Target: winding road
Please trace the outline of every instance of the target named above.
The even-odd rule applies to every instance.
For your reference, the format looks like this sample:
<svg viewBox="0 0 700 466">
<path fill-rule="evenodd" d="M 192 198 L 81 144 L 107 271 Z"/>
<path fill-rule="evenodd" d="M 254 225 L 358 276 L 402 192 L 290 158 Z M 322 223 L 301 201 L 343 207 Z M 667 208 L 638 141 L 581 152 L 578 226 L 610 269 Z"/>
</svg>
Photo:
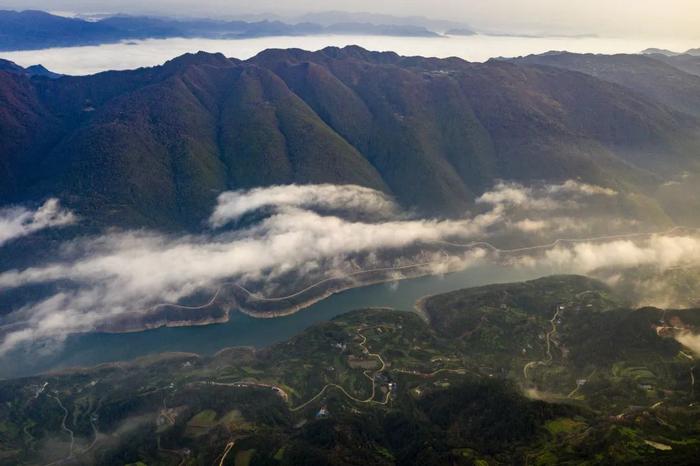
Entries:
<svg viewBox="0 0 700 466">
<path fill-rule="evenodd" d="M 523 374 L 526 381 L 528 380 L 528 372 L 531 368 L 536 367 L 542 365 L 547 365 L 551 363 L 553 359 L 551 352 L 551 338 L 557 331 L 557 326 L 556 321 L 559 316 L 561 310 L 561 306 L 557 304 L 555 314 L 549 321 L 551 325 L 551 330 L 546 333 L 546 354 L 547 358 L 545 360 L 533 361 L 526 364 L 523 368 Z"/>
<path fill-rule="evenodd" d="M 201 310 L 213 305 L 225 287 L 232 286 L 242 291 L 252 298 L 257 302 L 279 302 L 292 299 L 332 281 L 350 278 L 364 274 L 384 272 L 398 272 L 448 263 L 444 260 L 432 261 L 396 267 L 387 267 L 361 270 L 341 277 L 331 277 L 325 278 L 289 295 L 276 297 L 262 297 L 252 292 L 236 282 L 227 282 L 220 285 L 210 300 L 199 306 L 189 306 L 172 303 L 161 303 L 153 306 L 148 310 L 153 311 L 163 307 L 169 307 L 186 310 Z M 514 254 L 533 251 L 551 249 L 563 244 L 570 244 L 607 241 L 650 237 L 658 235 L 670 235 L 682 230 L 697 232 L 700 228 L 694 228 L 678 226 L 665 231 L 645 233 L 633 233 L 582 238 L 560 238 L 546 244 L 510 249 L 502 249 L 486 241 L 477 241 L 466 243 L 460 243 L 438 240 L 424 241 L 428 243 L 467 249 L 484 248 L 498 254 Z M 255 317 L 255 312 L 249 312 L 251 316 Z"/>
<path fill-rule="evenodd" d="M 235 441 L 232 441 L 228 443 L 227 444 L 223 453 L 222 453 L 220 462 L 218 464 L 219 466 L 223 466 L 225 460 L 230 451 L 233 447 L 235 445 Z"/>
<path fill-rule="evenodd" d="M 74 432 L 66 426 L 66 421 L 69 413 L 61 401 L 58 396 L 50 395 L 48 396 L 55 399 L 58 404 L 63 411 L 64 415 L 61 422 L 61 428 L 70 435 L 70 445 L 69 452 L 68 456 L 62 459 L 53 462 L 46 465 L 47 466 L 58 464 L 69 461 L 73 458 L 73 452 L 75 440 L 74 437 Z"/>
<path fill-rule="evenodd" d="M 695 398 L 694 397 L 695 381 L 694 369 L 695 371 L 695 365 L 692 365 L 689 371 L 690 372 L 691 390 L 691 399 Z M 680 355 L 681 354 L 688 359 L 692 361 L 696 360 L 693 356 L 683 351 L 680 351 Z"/>
<path fill-rule="evenodd" d="M 375 357 L 381 363 L 381 367 L 370 374 L 369 369 L 362 372 L 371 381 L 372 385 L 371 395 L 365 399 L 360 399 L 348 393 L 346 389 L 339 385 L 334 383 L 326 384 L 315 396 L 298 406 L 289 409 L 293 412 L 299 411 L 318 399 L 330 388 L 336 388 L 350 400 L 360 403 L 374 403 L 380 405 L 387 405 L 391 395 L 390 391 L 387 392 L 385 398 L 380 401 L 375 400 L 376 394 L 376 376 L 385 370 L 387 365 L 384 359 L 380 354 L 371 352 L 367 347 L 367 337 L 360 332 L 374 328 L 385 327 L 383 324 L 378 326 L 362 327 L 355 332 L 363 340 L 358 344 L 368 356 Z M 463 368 L 455 369 L 447 368 L 443 368 L 429 373 L 423 373 L 416 371 L 405 369 L 391 369 L 392 372 L 407 374 L 425 378 L 433 377 L 441 373 L 452 373 L 461 375 L 465 375 L 468 371 Z"/>
<path fill-rule="evenodd" d="M 289 409 L 293 412 L 299 411 L 318 399 L 330 388 L 335 388 L 342 392 L 345 396 L 353 401 L 360 403 L 376 403 L 382 405 L 386 405 L 390 398 L 390 392 L 387 392 L 386 397 L 381 401 L 374 400 L 376 393 L 376 376 L 385 370 L 386 364 L 382 356 L 377 353 L 371 353 L 366 346 L 367 338 L 360 332 L 376 327 L 364 327 L 357 330 L 356 333 L 362 340 L 359 345 L 368 356 L 375 357 L 380 362 L 381 367 L 375 371 L 370 375 L 368 370 L 363 371 L 363 375 L 371 381 L 371 395 L 366 399 L 360 399 L 350 394 L 340 385 L 333 383 L 326 384 L 315 396 L 300 405 Z"/>
</svg>

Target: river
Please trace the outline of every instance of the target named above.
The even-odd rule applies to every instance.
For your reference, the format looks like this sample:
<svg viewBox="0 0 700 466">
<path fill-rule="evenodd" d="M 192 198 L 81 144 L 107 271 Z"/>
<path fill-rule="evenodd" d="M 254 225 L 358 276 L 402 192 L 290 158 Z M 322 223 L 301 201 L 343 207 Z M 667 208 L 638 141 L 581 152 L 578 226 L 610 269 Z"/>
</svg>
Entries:
<svg viewBox="0 0 700 466">
<path fill-rule="evenodd" d="M 100 363 L 127 360 L 154 353 L 169 352 L 190 352 L 202 354 L 212 354 L 224 348 L 235 346 L 249 346 L 262 347 L 288 339 L 312 325 L 352 310 L 373 307 L 389 307 L 410 312 L 419 298 L 426 295 L 441 293 L 467 287 L 532 279 L 555 272 L 551 270 L 520 268 L 492 263 L 482 263 L 461 271 L 443 276 L 431 276 L 357 288 L 334 295 L 294 315 L 272 319 L 256 319 L 234 312 L 228 323 L 197 327 L 162 328 L 135 333 L 119 334 L 90 333 L 70 336 L 62 345 L 15 351 L 0 359 L 0 378 L 11 378 L 32 375 L 49 370 L 77 366 L 92 366 Z"/>
</svg>

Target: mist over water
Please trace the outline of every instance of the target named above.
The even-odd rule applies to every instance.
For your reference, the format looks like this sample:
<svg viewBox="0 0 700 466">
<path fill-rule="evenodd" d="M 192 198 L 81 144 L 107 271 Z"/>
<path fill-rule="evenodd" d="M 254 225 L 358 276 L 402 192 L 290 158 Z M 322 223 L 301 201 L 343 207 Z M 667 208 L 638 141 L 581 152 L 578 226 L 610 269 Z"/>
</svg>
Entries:
<svg viewBox="0 0 700 466">
<path fill-rule="evenodd" d="M 611 54 L 620 53 L 638 53 L 646 48 L 655 47 L 681 51 L 700 46 L 697 42 L 684 38 L 642 38 L 638 39 L 595 37 L 526 37 L 481 35 L 428 38 L 422 37 L 397 37 L 334 35 L 316 36 L 272 37 L 230 40 L 192 39 L 153 39 L 95 46 L 63 48 L 1 53 L 0 58 L 8 59 L 22 66 L 41 64 L 55 72 L 74 75 L 86 75 L 108 70 L 121 70 L 158 65 L 184 53 L 202 51 L 222 53 L 228 57 L 247 59 L 268 48 L 298 48 L 315 51 L 330 46 L 358 45 L 372 51 L 393 51 L 402 55 L 436 57 L 442 58 L 455 56 L 474 62 L 482 62 L 495 57 L 510 57 L 542 53 L 553 50 L 565 50 L 570 52 Z"/>
<path fill-rule="evenodd" d="M 231 315 L 229 323 L 196 327 L 162 328 L 134 333 L 116 334 L 94 333 L 72 335 L 60 347 L 50 346 L 43 352 L 39 342 L 31 351 L 19 350 L 0 357 L 0 379 L 25 376 L 68 367 L 81 367 L 116 361 L 123 361 L 151 354 L 166 352 L 189 352 L 201 354 L 212 354 L 227 347 L 238 346 L 262 347 L 286 340 L 315 324 L 353 310 L 374 307 L 390 307 L 404 311 L 411 311 L 416 300 L 426 295 L 437 294 L 468 287 L 533 279 L 560 271 L 556 268 L 542 267 L 533 268 L 508 266 L 484 261 L 462 271 L 446 275 L 430 276 L 391 283 L 375 285 L 349 290 L 335 295 L 293 315 L 272 319 L 256 319 L 236 312 Z"/>
<path fill-rule="evenodd" d="M 607 237 L 605 243 L 586 238 L 573 242 L 547 242 L 552 235 L 591 235 L 597 222 L 592 215 L 583 226 L 568 215 L 584 216 L 597 206 L 615 204 L 623 194 L 610 188 L 570 180 L 560 184 L 523 185 L 501 181 L 475 201 L 483 213 L 450 220 L 412 218 L 383 193 L 354 185 L 284 185 L 221 193 L 209 219 L 211 229 L 198 236 L 171 237 L 153 232 L 122 232 L 74 239 L 46 263 L 21 270 L 0 270 L 0 292 L 47 284 L 46 295 L 31 298 L 0 320 L 0 375 L 17 376 L 69 365 L 88 365 L 166 351 L 213 352 L 232 345 L 261 346 L 283 340 L 312 324 L 350 310 L 371 307 L 391 307 L 410 311 L 419 297 L 471 286 L 533 278 L 554 273 L 585 273 L 607 266 L 630 267 L 652 263 L 668 267 L 700 257 L 700 240 L 687 236 L 648 235 L 645 241 Z M 123 317 L 138 323 L 140 314 L 148 315 L 157 303 L 177 303 L 201 290 L 214 290 L 224 280 L 236 280 L 271 297 L 283 296 L 325 276 L 352 276 L 356 271 L 429 263 L 432 276 L 387 286 L 368 287 L 343 293 L 287 318 L 256 321 L 236 313 L 225 325 L 182 329 L 162 329 L 135 334 L 105 335 L 103 325 Z M 473 240 L 511 234 L 540 239 L 542 246 L 501 251 L 509 260 L 500 263 L 497 247 Z M 13 235 L 15 224 L 29 218 L 45 222 L 47 212 L 61 211 L 57 199 L 34 210 L 16 207 L 5 214 L 8 233 Z M 274 208 L 270 216 L 253 225 L 234 231 L 225 231 L 226 225 L 262 208 Z M 322 212 L 331 208 L 343 218 Z M 463 270 L 441 278 L 448 270 Z M 149 328 L 144 324 L 134 324 L 136 329 Z M 610 221 L 602 220 L 609 231 Z"/>
</svg>

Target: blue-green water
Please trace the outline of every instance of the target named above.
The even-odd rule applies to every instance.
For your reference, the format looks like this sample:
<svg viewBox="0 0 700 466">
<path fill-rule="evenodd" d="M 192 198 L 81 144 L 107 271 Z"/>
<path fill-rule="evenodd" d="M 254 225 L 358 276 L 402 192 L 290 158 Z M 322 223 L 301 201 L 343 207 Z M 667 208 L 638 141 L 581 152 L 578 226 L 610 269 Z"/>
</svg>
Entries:
<svg viewBox="0 0 700 466">
<path fill-rule="evenodd" d="M 153 353 L 168 352 L 190 352 L 208 355 L 230 346 L 250 346 L 261 347 L 285 340 L 314 324 L 352 310 L 370 307 L 390 307 L 409 312 L 420 297 L 467 287 L 531 279 L 543 275 L 543 271 L 517 269 L 497 264 L 483 264 L 463 271 L 443 276 L 422 277 L 389 284 L 373 285 L 346 291 L 332 296 L 294 315 L 272 319 L 256 319 L 237 313 L 232 314 L 229 323 L 197 327 L 164 328 L 128 334 L 109 334 L 95 333 L 70 336 L 60 347 L 14 352 L 0 359 L 0 378 L 10 378 L 35 374 L 48 370 L 76 366 L 89 366 L 101 363 L 131 359 Z"/>
</svg>

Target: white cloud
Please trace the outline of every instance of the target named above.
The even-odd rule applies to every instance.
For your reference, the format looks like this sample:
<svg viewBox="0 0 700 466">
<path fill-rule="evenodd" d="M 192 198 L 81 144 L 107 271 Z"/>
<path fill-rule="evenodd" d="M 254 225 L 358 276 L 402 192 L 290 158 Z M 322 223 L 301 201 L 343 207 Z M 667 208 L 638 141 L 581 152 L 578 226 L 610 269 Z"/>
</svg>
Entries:
<svg viewBox="0 0 700 466">
<path fill-rule="evenodd" d="M 518 183 L 501 181 L 492 190 L 485 193 L 477 199 L 477 203 L 495 206 L 514 207 L 533 210 L 553 210 L 568 207 L 575 207 L 577 199 L 595 196 L 602 196 L 611 197 L 617 195 L 616 191 L 612 189 L 571 180 L 567 180 L 563 184 L 526 186 Z"/>
<path fill-rule="evenodd" d="M 550 222 L 543 220 L 539 220 L 523 219 L 512 224 L 516 229 L 526 233 L 537 232 L 550 228 Z"/>
<path fill-rule="evenodd" d="M 22 270 L 0 271 L 0 292 L 30 285 L 61 283 L 52 294 L 38 301 L 25 303 L 23 307 L 2 318 L 0 330 L 0 354 L 25 343 L 45 339 L 60 339 L 70 333 L 90 331 L 125 314 L 142 313 L 160 303 L 176 303 L 199 292 L 218 288 L 225 281 L 272 286 L 295 277 L 305 283 L 330 276 L 343 276 L 358 269 L 357 263 L 381 267 L 433 261 L 433 273 L 454 270 L 455 263 L 468 263 L 482 257 L 486 252 L 466 249 L 454 257 L 445 257 L 440 248 L 456 251 L 454 245 L 480 240 L 495 232 L 519 231 L 526 232 L 559 231 L 556 226 L 567 222 L 551 213 L 554 205 L 567 205 L 567 196 L 597 196 L 597 190 L 573 188 L 529 187 L 501 182 L 493 191 L 481 197 L 489 209 L 480 215 L 454 220 L 415 219 L 401 216 L 393 202 L 382 193 L 354 186 L 306 185 L 277 186 L 222 194 L 210 219 L 210 225 L 221 226 L 257 209 L 268 208 L 270 214 L 253 225 L 240 230 L 225 232 L 214 230 L 203 234 L 176 237 L 145 231 L 112 232 L 98 237 L 76 239 L 64 245 L 51 262 Z M 550 250 L 534 249 L 529 257 L 519 254 L 515 262 L 521 266 L 542 266 L 583 273 L 608 265 L 625 266 L 654 263 L 666 266 L 700 258 L 700 243 L 696 238 L 657 236 L 642 242 L 625 241 L 572 243 L 559 243 Z M 65 224 L 73 220 L 54 200 L 28 216 L 35 226 Z M 546 210 L 533 209 L 525 219 L 511 217 L 514 207 L 537 206 Z M 364 214 L 361 221 L 329 214 L 337 211 Z"/>
<path fill-rule="evenodd" d="M 68 333 L 90 331 L 100 324 L 126 313 L 143 312 L 156 303 L 176 302 L 200 290 L 213 288 L 225 280 L 273 280 L 282 275 L 301 271 L 310 277 L 323 276 L 327 264 L 347 262 L 351 257 L 369 255 L 375 252 L 395 251 L 395 256 L 400 256 L 405 248 L 418 247 L 422 243 L 450 239 L 463 241 L 482 234 L 484 229 L 501 220 L 501 215 L 492 213 L 461 220 L 409 220 L 397 218 L 373 222 L 353 221 L 304 209 L 296 206 L 318 207 L 388 213 L 395 207 L 384 195 L 364 188 L 320 186 L 277 187 L 223 194 L 211 220 L 213 225 L 220 225 L 249 211 L 264 206 L 274 206 L 277 212 L 246 229 L 227 233 L 213 233 L 194 236 L 170 237 L 148 232 L 129 232 L 113 233 L 97 238 L 76 240 L 66 247 L 77 260 L 59 256 L 55 262 L 22 270 L 0 272 L 0 292 L 28 285 L 50 283 L 57 281 L 72 283 L 71 287 L 61 289 L 42 301 L 30 303 L 12 314 L 4 324 L 21 323 L 20 328 L 6 333 L 0 347 L 2 353 L 25 341 L 64 336 Z"/>
<path fill-rule="evenodd" d="M 648 39 L 631 40 L 622 38 L 613 39 L 592 37 L 575 38 L 567 37 L 514 37 L 481 35 L 460 37 L 426 38 L 339 35 L 329 36 L 268 37 L 228 40 L 181 38 L 140 40 L 94 46 L 71 47 L 2 53 L 2 57 L 25 67 L 40 63 L 55 72 L 72 75 L 86 75 L 111 70 L 124 70 L 161 65 L 166 61 L 189 52 L 206 51 L 244 60 L 251 58 L 264 50 L 272 48 L 296 48 L 315 51 L 330 46 L 358 45 L 369 50 L 391 51 L 408 56 L 460 57 L 473 62 L 482 62 L 494 57 L 505 56 L 515 57 L 543 53 L 549 50 L 565 50 L 582 53 L 637 53 L 645 48 L 656 47 L 684 50 L 697 46 L 697 41 L 675 39 L 663 41 Z"/>
<path fill-rule="evenodd" d="M 700 357 L 700 334 L 695 334 L 688 331 L 684 331 L 676 334 L 675 339 L 680 343 L 691 350 L 698 357 Z"/>
<path fill-rule="evenodd" d="M 547 186 L 546 190 L 551 193 L 557 194 L 558 193 L 567 193 L 580 194 L 586 196 L 602 195 L 610 197 L 619 194 L 613 189 L 585 183 L 574 180 L 568 180 L 563 183 L 558 185 L 553 185 Z"/>
<path fill-rule="evenodd" d="M 518 183 L 500 182 L 491 190 L 483 194 L 477 199 L 477 203 L 493 205 L 524 206 L 531 208 L 546 209 L 555 207 L 557 205 L 547 200 L 543 201 L 539 199 L 534 199 L 533 189 L 522 185 Z"/>
<path fill-rule="evenodd" d="M 700 238 L 693 236 L 684 236 L 656 234 L 645 237 L 640 236 L 637 240 L 625 239 L 601 241 L 575 241 L 560 242 L 540 254 L 529 256 L 519 257 L 513 260 L 517 264 L 529 267 L 544 267 L 557 271 L 586 274 L 605 268 L 627 268 L 651 265 L 664 269 L 680 265 L 700 262 Z"/>
<path fill-rule="evenodd" d="M 75 222 L 76 218 L 71 212 L 62 208 L 58 199 L 53 198 L 48 200 L 36 210 L 32 211 L 22 207 L 12 207 L 0 209 L 0 246 L 19 238 L 30 235 L 38 231 L 48 228 L 65 226 Z"/>
<path fill-rule="evenodd" d="M 318 208 L 362 212 L 385 216 L 397 213 L 397 207 L 393 201 L 382 193 L 372 189 L 354 185 L 340 185 L 324 184 L 322 185 L 297 185 L 275 186 L 264 188 L 257 188 L 247 191 L 224 192 L 219 196 L 217 205 L 210 219 L 210 225 L 216 228 L 238 219 L 247 213 L 265 207 L 281 208 L 285 207 Z"/>
</svg>

